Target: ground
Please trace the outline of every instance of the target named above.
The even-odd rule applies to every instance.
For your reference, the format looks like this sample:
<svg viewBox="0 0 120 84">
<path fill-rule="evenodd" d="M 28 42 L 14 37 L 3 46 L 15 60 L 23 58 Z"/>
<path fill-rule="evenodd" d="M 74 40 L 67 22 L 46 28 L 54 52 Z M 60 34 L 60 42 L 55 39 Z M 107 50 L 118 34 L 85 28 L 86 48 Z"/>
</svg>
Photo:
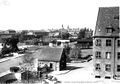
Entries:
<svg viewBox="0 0 120 84">
<path fill-rule="evenodd" d="M 116 84 L 120 83 L 120 80 L 109 79 L 97 78 L 94 77 L 93 66 L 93 61 L 89 61 L 91 62 L 79 63 L 68 63 L 67 66 L 67 70 L 57 72 L 53 72 L 49 75 L 52 75 L 56 77 L 60 82 L 61 80 L 61 84 Z"/>
</svg>

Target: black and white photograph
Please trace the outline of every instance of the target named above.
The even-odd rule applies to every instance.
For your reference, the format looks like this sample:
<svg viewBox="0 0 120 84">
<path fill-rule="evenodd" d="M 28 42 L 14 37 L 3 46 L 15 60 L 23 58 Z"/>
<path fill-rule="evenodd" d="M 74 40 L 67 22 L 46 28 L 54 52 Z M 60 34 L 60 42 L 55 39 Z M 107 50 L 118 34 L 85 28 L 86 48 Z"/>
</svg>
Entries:
<svg viewBox="0 0 120 84">
<path fill-rule="evenodd" d="M 119 19 L 120 13 L 120 0 L 0 0 L 0 84 L 119 84 L 120 82 L 120 23 Z"/>
</svg>

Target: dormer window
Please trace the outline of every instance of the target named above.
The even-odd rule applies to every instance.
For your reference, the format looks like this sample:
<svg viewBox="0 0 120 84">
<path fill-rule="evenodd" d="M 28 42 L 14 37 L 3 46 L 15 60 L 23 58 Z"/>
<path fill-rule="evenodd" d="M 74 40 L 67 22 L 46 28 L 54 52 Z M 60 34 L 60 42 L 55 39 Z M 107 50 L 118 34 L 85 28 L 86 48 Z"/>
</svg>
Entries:
<svg viewBox="0 0 120 84">
<path fill-rule="evenodd" d="M 107 28 L 106 26 L 106 32 L 108 33 L 112 33 L 113 31 L 113 27 L 112 26 L 108 26 Z"/>
<path fill-rule="evenodd" d="M 112 29 L 107 29 L 107 33 L 112 33 Z"/>
</svg>

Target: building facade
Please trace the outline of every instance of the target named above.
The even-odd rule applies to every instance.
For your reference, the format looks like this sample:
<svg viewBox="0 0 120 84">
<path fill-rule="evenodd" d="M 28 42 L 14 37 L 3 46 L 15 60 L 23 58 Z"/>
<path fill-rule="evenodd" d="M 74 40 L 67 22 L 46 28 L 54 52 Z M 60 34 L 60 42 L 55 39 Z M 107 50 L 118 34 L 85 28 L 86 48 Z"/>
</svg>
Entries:
<svg viewBox="0 0 120 84">
<path fill-rule="evenodd" d="M 93 47 L 94 64 L 94 70 L 96 79 L 97 78 L 106 78 L 110 79 L 111 78 L 115 78 L 119 79 L 120 77 L 120 37 L 119 33 L 120 35 L 119 19 L 119 7 L 100 7 L 99 9 L 96 25 L 95 34 L 94 32 Z"/>
</svg>

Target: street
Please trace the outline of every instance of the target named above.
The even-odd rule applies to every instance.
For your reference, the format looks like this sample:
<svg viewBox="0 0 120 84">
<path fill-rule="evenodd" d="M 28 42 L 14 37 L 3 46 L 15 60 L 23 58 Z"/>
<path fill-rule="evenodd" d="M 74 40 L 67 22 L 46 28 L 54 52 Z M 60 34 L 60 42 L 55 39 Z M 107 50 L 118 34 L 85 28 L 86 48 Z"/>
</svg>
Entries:
<svg viewBox="0 0 120 84">
<path fill-rule="evenodd" d="M 11 66 L 12 67 L 15 66 L 19 66 L 19 63 L 23 63 L 22 62 L 24 56 L 19 56 L 21 57 L 12 58 L 14 57 L 8 57 L 9 59 L 5 61 L 1 62 L 0 63 L 0 74 L 9 70 Z M 11 58 L 11 59 L 10 60 L 10 58 Z"/>
</svg>

